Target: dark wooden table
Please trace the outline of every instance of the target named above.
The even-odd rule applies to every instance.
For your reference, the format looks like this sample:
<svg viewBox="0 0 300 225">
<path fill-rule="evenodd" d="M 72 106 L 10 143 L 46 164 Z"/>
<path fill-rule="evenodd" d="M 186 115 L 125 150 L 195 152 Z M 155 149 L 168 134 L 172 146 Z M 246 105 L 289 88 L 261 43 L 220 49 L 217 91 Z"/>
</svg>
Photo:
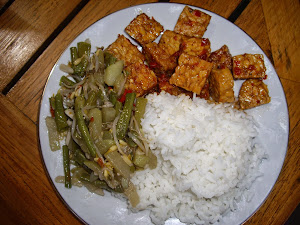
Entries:
<svg viewBox="0 0 300 225">
<path fill-rule="evenodd" d="M 12 1 L 0 0 L 0 90 L 0 115 L 1 119 L 0 128 L 1 153 L 0 162 L 0 212 L 1 224 L 80 224 L 79 220 L 73 215 L 57 196 L 46 175 L 40 155 L 37 125 L 39 106 L 43 89 L 48 76 L 53 66 L 63 51 L 76 36 L 94 22 L 111 13 L 129 6 L 158 1 L 132 0 L 125 1 L 113 0 L 47 0 L 18 0 Z M 194 5 L 211 11 L 227 18 L 248 33 L 260 46 L 271 60 L 279 76 L 287 98 L 290 122 L 290 132 L 288 150 L 282 171 L 275 186 L 265 202 L 257 212 L 248 220 L 245 224 L 284 224 L 294 210 L 300 202 L 299 170 L 300 166 L 300 67 L 299 63 L 300 55 L 299 43 L 300 37 L 300 5 L 298 0 L 205 0 L 201 1 L 191 0 L 169 1 Z"/>
</svg>

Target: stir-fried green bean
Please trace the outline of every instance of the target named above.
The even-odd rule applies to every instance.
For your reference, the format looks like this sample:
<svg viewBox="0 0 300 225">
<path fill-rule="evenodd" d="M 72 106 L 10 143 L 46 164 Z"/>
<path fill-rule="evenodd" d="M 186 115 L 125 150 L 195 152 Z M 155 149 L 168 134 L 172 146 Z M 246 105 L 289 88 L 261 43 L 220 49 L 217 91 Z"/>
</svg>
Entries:
<svg viewBox="0 0 300 225">
<path fill-rule="evenodd" d="M 75 114 L 78 127 L 79 130 L 86 144 L 90 154 L 92 157 L 96 157 L 96 150 L 93 142 L 90 136 L 89 130 L 88 129 L 85 123 L 82 111 L 82 108 L 84 104 L 84 99 L 82 96 L 78 96 L 75 101 Z"/>
<path fill-rule="evenodd" d="M 87 160 L 83 153 L 82 154 L 81 150 L 77 149 L 74 151 L 73 157 L 76 162 L 80 165 L 83 165 L 86 160 Z"/>
<path fill-rule="evenodd" d="M 91 48 L 91 44 L 90 44 L 86 42 L 78 42 L 77 45 L 78 52 L 78 56 L 79 58 L 83 56 L 84 55 L 86 55 L 88 57 L 90 56 Z"/>
<path fill-rule="evenodd" d="M 128 93 L 126 96 L 126 98 L 124 106 L 119 119 L 116 126 L 117 138 L 120 139 L 124 139 L 126 134 L 131 116 L 133 105 L 135 98 L 136 94 L 134 93 Z"/>
<path fill-rule="evenodd" d="M 89 128 L 90 135 L 92 138 L 94 142 L 99 141 L 101 140 L 102 136 L 102 114 L 101 110 L 97 108 L 94 108 L 89 111 L 88 116 L 90 117 Z"/>
<path fill-rule="evenodd" d="M 67 116 L 65 114 L 63 104 L 63 100 L 62 95 L 58 92 L 55 97 L 55 120 L 57 128 L 57 129 L 59 132 L 63 131 L 68 127 L 67 120 Z"/>
<path fill-rule="evenodd" d="M 72 185 L 71 182 L 70 165 L 69 150 L 67 145 L 64 145 L 63 148 L 63 163 L 65 178 L 65 187 L 67 188 L 71 188 Z"/>
<path fill-rule="evenodd" d="M 71 57 L 72 67 L 74 71 L 75 74 L 80 76 L 84 76 L 88 65 L 89 60 L 88 59 L 90 55 L 91 47 L 91 46 L 89 43 L 85 42 L 78 42 L 76 51 L 75 48 L 74 47 L 70 49 L 71 53 Z M 76 53 L 77 51 L 77 56 L 76 58 Z"/>
<path fill-rule="evenodd" d="M 86 102 L 86 106 L 96 106 L 97 98 L 97 93 L 94 91 L 90 91 L 88 95 L 88 98 Z"/>
<path fill-rule="evenodd" d="M 114 109 L 115 107 L 116 112 L 116 116 L 118 116 L 120 113 L 122 109 L 122 105 L 123 106 L 121 102 L 117 101 L 115 104 Z"/>
<path fill-rule="evenodd" d="M 65 76 L 62 76 L 60 80 L 60 86 L 68 86 L 66 87 L 70 86 L 74 86 L 76 83 L 73 81 L 69 79 Z"/>
<path fill-rule="evenodd" d="M 53 96 L 49 98 L 50 106 L 52 109 L 53 110 L 55 110 L 55 96 Z"/>
<path fill-rule="evenodd" d="M 117 94 L 113 91 L 111 91 L 109 95 L 109 99 L 111 103 L 115 106 L 115 105 L 117 102 Z"/>
<path fill-rule="evenodd" d="M 72 47 L 70 48 L 71 58 L 71 62 L 73 65 L 75 61 L 78 57 L 78 52 L 76 47 Z"/>
<path fill-rule="evenodd" d="M 141 120 L 142 119 L 144 115 L 147 102 L 147 99 L 145 98 L 140 97 L 136 99 L 135 117 L 135 118 L 137 121 L 140 126 Z"/>
</svg>

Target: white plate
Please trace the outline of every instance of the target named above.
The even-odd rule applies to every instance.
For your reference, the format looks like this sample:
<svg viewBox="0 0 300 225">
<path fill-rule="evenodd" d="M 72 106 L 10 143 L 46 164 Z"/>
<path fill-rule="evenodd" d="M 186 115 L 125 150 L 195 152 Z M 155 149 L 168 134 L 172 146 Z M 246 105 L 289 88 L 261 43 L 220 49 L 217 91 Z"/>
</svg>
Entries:
<svg viewBox="0 0 300 225">
<path fill-rule="evenodd" d="M 163 3 L 154 3 L 135 6 L 128 8 L 122 10 L 105 17 L 92 25 L 79 35 L 68 47 L 54 66 L 50 74 L 49 79 L 44 90 L 43 98 L 41 102 L 39 121 L 39 134 L 42 154 L 46 168 L 56 190 L 73 213 L 74 213 L 83 221 L 89 224 L 151 224 L 148 211 L 136 213 L 130 213 L 125 202 L 113 197 L 107 191 L 104 197 L 89 193 L 85 188 L 72 187 L 70 190 L 65 188 L 63 184 L 58 184 L 54 182 L 55 177 L 59 175 L 63 175 L 62 156 L 61 151 L 53 152 L 50 151 L 47 131 L 45 123 L 45 117 L 50 115 L 49 110 L 49 97 L 58 90 L 59 79 L 63 74 L 58 67 L 61 63 L 67 63 L 70 58 L 69 47 L 76 46 L 77 42 L 90 38 L 93 52 L 96 46 L 102 46 L 106 47 L 116 39 L 118 34 L 125 34 L 124 29 L 130 22 L 134 18 L 141 12 L 145 12 L 148 16 L 152 16 L 163 25 L 165 29 L 173 30 L 175 24 L 184 6 L 183 4 Z M 240 202 L 237 210 L 226 215 L 222 224 L 239 224 L 243 222 L 253 214 L 260 206 L 266 198 L 276 181 L 280 172 L 285 156 L 288 142 L 289 120 L 287 106 L 285 96 L 279 79 L 271 63 L 267 57 L 257 44 L 244 32 L 239 28 L 225 19 L 211 12 L 200 9 L 212 16 L 209 26 L 204 36 L 210 39 L 212 52 L 226 43 L 232 55 L 247 53 L 256 53 L 264 55 L 268 78 L 265 82 L 268 86 L 271 98 L 271 103 L 246 111 L 256 117 L 259 127 L 259 137 L 262 141 L 268 155 L 270 159 L 262 161 L 261 170 L 265 175 L 256 180 L 251 189 L 255 194 L 252 200 L 248 203 L 244 201 Z M 169 219 L 165 224 L 181 224 L 177 219 Z M 235 81 L 235 92 L 237 94 L 242 81 Z"/>
</svg>

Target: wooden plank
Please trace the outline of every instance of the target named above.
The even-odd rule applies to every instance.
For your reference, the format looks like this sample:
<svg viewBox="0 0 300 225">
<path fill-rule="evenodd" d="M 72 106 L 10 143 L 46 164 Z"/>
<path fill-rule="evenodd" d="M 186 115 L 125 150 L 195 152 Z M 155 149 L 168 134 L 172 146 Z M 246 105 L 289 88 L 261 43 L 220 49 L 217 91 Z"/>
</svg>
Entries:
<svg viewBox="0 0 300 225">
<path fill-rule="evenodd" d="M 271 61 L 272 61 L 272 55 L 269 38 L 267 29 L 264 17 L 263 9 L 260 0 L 252 0 L 242 13 L 235 22 L 235 24 L 245 31 L 249 36 L 253 38 L 266 54 Z"/>
<path fill-rule="evenodd" d="M 300 64 L 299 60 L 300 56 L 300 22 L 299 18 L 300 12 L 300 7 L 299 0 L 284 0 L 280 1 L 266 0 L 262 0 L 263 12 L 264 12 L 266 24 L 269 35 L 274 62 L 277 71 L 280 77 L 288 79 L 295 81 L 300 81 Z"/>
<path fill-rule="evenodd" d="M 0 8 L 1 10 L 3 6 L 8 2 L 10 1 L 8 0 L 0 0 Z"/>
<path fill-rule="evenodd" d="M 191 5 L 199 7 L 213 12 L 223 17 L 228 18 L 230 15 L 235 9 L 239 4 L 242 1 L 240 0 L 227 0 L 229 1 L 217 0 L 214 1 L 208 0 L 201 1 L 197 0 L 172 0 L 169 2 L 188 4 L 186 5 Z"/>
<path fill-rule="evenodd" d="M 300 101 L 300 83 L 285 79 L 281 79 L 287 98 L 290 118 L 290 131 L 288 152 L 279 178 L 272 191 L 265 202 L 261 207 L 250 219 L 246 224 L 265 224 L 280 225 L 285 223 L 285 222 L 300 202 L 300 187 L 299 183 L 300 171 L 299 167 L 300 163 L 300 121 L 299 123 L 300 115 L 300 111 L 299 107 Z"/>
<path fill-rule="evenodd" d="M 45 2 L 44 0 L 15 0 L 9 7 L 0 17 L 0 56 L 1 54 L 0 63 L 0 69 L 1 73 L 0 82 L 0 91 L 6 86 L 37 50 L 49 36 L 58 26 L 72 11 L 80 2 L 80 0 L 75 0 L 71 1 L 65 0 L 50 0 Z"/>
<path fill-rule="evenodd" d="M 121 1 L 117 0 L 105 1 L 100 2 L 96 0 L 92 0 L 86 5 L 74 19 L 61 33 L 43 53 L 9 93 L 7 95 L 12 102 L 18 107 L 30 118 L 35 122 L 37 121 L 37 114 L 40 100 L 45 83 L 52 68 L 59 57 L 72 40 L 82 32 L 82 31 L 95 22 L 105 16 L 120 9 L 134 5 L 154 1 L 144 1 L 140 0 L 134 1 Z"/>
<path fill-rule="evenodd" d="M 1 152 L 0 163 L 0 215 L 2 224 L 80 224 L 78 221 L 61 201 L 55 193 L 47 177 L 42 163 L 38 145 L 37 128 L 34 123 L 21 112 L 4 96 L 0 94 L 0 148 Z"/>
</svg>

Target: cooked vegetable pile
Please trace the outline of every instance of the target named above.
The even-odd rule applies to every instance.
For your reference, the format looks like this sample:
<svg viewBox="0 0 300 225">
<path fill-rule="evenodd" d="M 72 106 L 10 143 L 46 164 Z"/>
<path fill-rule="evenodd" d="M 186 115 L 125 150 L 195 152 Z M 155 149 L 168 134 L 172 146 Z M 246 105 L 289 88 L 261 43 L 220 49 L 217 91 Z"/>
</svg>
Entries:
<svg viewBox="0 0 300 225">
<path fill-rule="evenodd" d="M 56 182 L 65 182 L 65 187 L 70 188 L 74 185 L 87 187 L 91 191 L 103 196 L 103 189 L 111 192 L 124 193 L 130 201 L 132 206 L 138 204 L 139 198 L 133 185 L 130 181 L 130 175 L 137 170 L 141 170 L 146 167 L 156 168 L 156 157 L 151 152 L 143 135 L 140 123 L 144 113 L 147 102 L 145 98 L 136 96 L 134 92 L 125 89 L 126 73 L 123 69 L 124 61 L 118 60 L 112 55 L 98 47 L 95 53 L 91 55 L 91 45 L 88 40 L 70 49 L 71 55 L 71 60 L 68 65 L 61 65 L 59 68 L 70 75 L 62 76 L 60 82 L 60 88 L 57 93 L 50 98 L 50 109 L 52 117 L 47 117 L 46 122 L 49 133 L 50 146 L 53 151 L 61 149 L 60 140 L 65 137 L 65 143 L 62 147 L 64 172 L 65 176 L 56 178 Z"/>
</svg>

